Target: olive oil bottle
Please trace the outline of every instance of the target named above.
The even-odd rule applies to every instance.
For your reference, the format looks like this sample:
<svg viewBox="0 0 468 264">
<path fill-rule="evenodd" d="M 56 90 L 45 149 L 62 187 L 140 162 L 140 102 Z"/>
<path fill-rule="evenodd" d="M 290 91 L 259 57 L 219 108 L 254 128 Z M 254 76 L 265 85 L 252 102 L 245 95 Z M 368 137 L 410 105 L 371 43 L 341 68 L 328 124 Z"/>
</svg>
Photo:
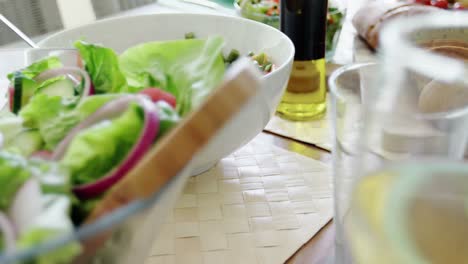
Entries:
<svg viewBox="0 0 468 264">
<path fill-rule="evenodd" d="M 291 39 L 295 46 L 296 51 L 292 71 L 287 89 L 277 110 L 278 114 L 286 119 L 295 120 L 310 120 L 322 118 L 326 111 L 326 82 L 325 49 L 326 21 L 328 5 L 328 0 L 281 0 L 281 30 Z"/>
</svg>

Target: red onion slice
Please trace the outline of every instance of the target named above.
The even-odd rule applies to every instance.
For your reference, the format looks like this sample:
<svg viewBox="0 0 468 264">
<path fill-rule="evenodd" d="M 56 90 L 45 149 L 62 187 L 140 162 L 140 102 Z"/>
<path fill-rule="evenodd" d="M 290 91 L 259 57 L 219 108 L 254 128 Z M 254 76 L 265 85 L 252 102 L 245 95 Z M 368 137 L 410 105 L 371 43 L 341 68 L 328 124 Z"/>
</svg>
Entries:
<svg viewBox="0 0 468 264">
<path fill-rule="evenodd" d="M 40 184 L 36 179 L 30 179 L 25 182 L 17 192 L 13 201 L 8 211 L 8 215 L 14 224 L 16 228 L 17 234 L 21 234 L 31 223 L 37 216 L 41 214 L 42 207 L 41 200 L 42 194 Z"/>
<path fill-rule="evenodd" d="M 80 68 L 76 67 L 61 67 L 63 68 L 59 68 L 48 70 L 40 74 L 36 77 L 35 78 L 36 81 L 41 82 L 54 77 L 65 75 L 78 75 L 82 77 L 84 81 L 84 86 L 81 98 L 81 101 L 84 97 L 89 96 L 94 94 L 94 88 L 90 87 L 92 86 L 90 78 L 88 73 L 84 70 Z M 80 84 L 75 82 L 75 86 L 76 85 Z"/>
<path fill-rule="evenodd" d="M 32 157 L 41 159 L 46 160 L 50 160 L 52 156 L 53 153 L 49 151 L 45 150 L 39 150 L 41 151 L 37 151 L 30 155 L 31 159 Z"/>
<path fill-rule="evenodd" d="M 15 251 L 16 246 L 15 245 L 15 239 L 16 241 L 14 229 L 12 224 L 5 214 L 1 212 L 0 213 L 0 232 L 2 235 L 4 251 L 7 253 L 11 253 Z"/>
<path fill-rule="evenodd" d="M 159 128 L 159 119 L 154 104 L 143 96 L 135 95 L 129 95 L 110 102 L 106 104 L 73 129 L 58 146 L 54 152 L 52 158 L 54 160 L 60 160 L 64 155 L 71 142 L 80 131 L 89 127 L 101 121 L 115 118 L 119 116 L 128 109 L 131 103 L 136 103 L 142 107 L 144 111 L 144 126 L 139 136 L 138 140 L 129 152 L 122 162 L 104 176 L 94 182 L 73 187 L 74 192 L 80 199 L 85 199 L 95 197 L 103 193 L 127 174 L 144 155 L 148 151 L 157 135 Z"/>
<path fill-rule="evenodd" d="M 90 85 L 89 92 L 88 96 L 94 95 L 95 94 L 95 90 L 94 86 L 92 82 L 90 82 Z"/>
<path fill-rule="evenodd" d="M 11 112 L 13 112 L 14 96 L 14 88 L 11 86 L 9 86 L 8 89 L 8 96 L 9 108 Z"/>
</svg>

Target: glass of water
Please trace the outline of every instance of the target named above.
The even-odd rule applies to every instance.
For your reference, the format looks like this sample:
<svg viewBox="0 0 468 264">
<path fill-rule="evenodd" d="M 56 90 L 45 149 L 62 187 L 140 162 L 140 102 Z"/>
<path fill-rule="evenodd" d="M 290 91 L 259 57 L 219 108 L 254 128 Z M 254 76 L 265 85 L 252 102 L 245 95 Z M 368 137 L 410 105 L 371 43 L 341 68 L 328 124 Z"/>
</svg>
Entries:
<svg viewBox="0 0 468 264">
<path fill-rule="evenodd" d="M 360 160 L 360 154 L 362 153 L 361 138 L 361 133 L 363 129 L 364 119 L 364 104 L 370 95 L 372 86 L 378 75 L 379 65 L 374 63 L 364 63 L 345 66 L 337 70 L 330 76 L 329 85 L 332 103 L 332 110 L 335 138 L 333 151 L 334 189 L 334 220 L 336 232 L 334 263 L 347 263 L 350 258 L 348 250 L 347 242 L 344 236 L 344 219 L 349 207 L 350 199 L 355 178 Z"/>
<path fill-rule="evenodd" d="M 465 248 L 468 243 L 468 214 L 466 210 L 468 203 L 468 163 L 438 158 L 436 159 L 412 159 L 408 161 L 393 163 L 387 163 L 376 170 L 361 176 L 354 188 L 349 211 L 345 223 L 345 229 L 354 263 L 368 264 L 372 263 L 387 264 L 402 263 L 406 264 L 427 263 L 441 264 L 448 263 L 468 263 L 468 253 Z"/>
<path fill-rule="evenodd" d="M 450 197 L 450 193 L 455 193 L 457 185 L 468 186 L 468 178 L 432 177 L 437 184 L 430 183 L 434 196 L 421 196 L 420 188 L 430 181 L 424 180 L 425 175 L 458 175 L 455 169 L 463 172 L 466 168 L 453 163 L 465 159 L 468 132 L 468 14 L 461 12 L 439 13 L 396 20 L 387 26 L 382 35 L 381 58 L 378 64 L 364 64 L 347 66 L 338 70 L 330 77 L 330 88 L 332 96 L 336 138 L 334 152 L 335 215 L 336 237 L 335 263 L 453 263 L 442 255 L 426 254 L 425 249 L 444 248 L 434 244 L 420 246 L 420 241 L 432 241 L 413 233 L 418 232 L 430 234 L 431 220 L 426 220 L 416 211 L 420 226 L 403 223 L 400 217 L 392 217 L 399 214 L 407 214 L 409 197 L 416 197 L 422 201 L 429 201 L 425 210 L 431 215 L 438 215 L 434 201 L 442 201 L 449 206 L 453 205 L 440 197 Z M 443 240 L 445 244 L 456 247 L 456 235 Z M 365 247 L 357 247 L 369 236 L 374 243 L 367 243 Z M 461 231 L 468 229 L 468 222 L 456 226 Z M 451 213 L 463 215 L 466 209 L 451 211 Z M 372 224 L 375 228 L 361 228 L 363 223 Z M 464 204 L 463 200 L 456 196 L 453 201 L 462 201 L 454 204 Z M 405 238 L 395 238 L 393 234 L 402 234 Z M 448 223 L 450 219 L 443 218 L 440 223 Z M 383 231 L 390 235 L 381 237 Z M 413 209 L 420 210 L 419 204 Z"/>
</svg>

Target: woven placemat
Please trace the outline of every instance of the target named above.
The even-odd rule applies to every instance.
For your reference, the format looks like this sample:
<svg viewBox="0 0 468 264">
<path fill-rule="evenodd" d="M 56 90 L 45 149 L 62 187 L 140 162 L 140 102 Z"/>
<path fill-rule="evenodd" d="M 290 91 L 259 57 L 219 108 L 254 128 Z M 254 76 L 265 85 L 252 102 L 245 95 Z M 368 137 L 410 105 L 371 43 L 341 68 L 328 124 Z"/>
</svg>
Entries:
<svg viewBox="0 0 468 264">
<path fill-rule="evenodd" d="M 276 134 L 294 139 L 317 146 L 326 150 L 331 151 L 333 144 L 333 131 L 332 126 L 331 103 L 329 97 L 327 100 L 327 112 L 323 119 L 311 121 L 299 121 L 297 122 L 284 119 L 278 116 L 274 116 L 270 121 L 266 127 L 265 130 Z"/>
<path fill-rule="evenodd" d="M 168 217 L 146 263 L 150 264 L 191 263 L 217 264 L 221 263 L 234 264 L 266 263 L 270 264 L 283 263 L 320 230 L 332 217 L 333 212 L 332 199 L 331 171 L 328 166 L 318 161 L 263 143 L 258 138 L 254 140 L 236 152 L 220 161 L 217 166 L 205 173 L 190 179 L 172 212 Z"/>
</svg>

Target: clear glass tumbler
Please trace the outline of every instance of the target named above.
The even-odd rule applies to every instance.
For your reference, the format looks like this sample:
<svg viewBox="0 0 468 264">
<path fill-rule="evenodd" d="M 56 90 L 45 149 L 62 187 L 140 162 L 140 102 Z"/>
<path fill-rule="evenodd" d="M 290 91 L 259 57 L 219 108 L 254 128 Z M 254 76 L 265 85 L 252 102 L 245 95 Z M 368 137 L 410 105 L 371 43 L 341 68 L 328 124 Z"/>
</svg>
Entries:
<svg viewBox="0 0 468 264">
<path fill-rule="evenodd" d="M 381 61 L 373 66 L 367 65 L 353 65 L 344 67 L 333 74 L 330 79 L 330 89 L 333 97 L 335 131 L 336 135 L 334 154 L 335 211 L 336 239 L 335 263 L 454 263 L 446 258 L 446 262 L 439 262 L 443 256 L 435 256 L 414 250 L 416 242 L 430 240 L 411 233 L 416 231 L 431 234 L 427 228 L 432 224 L 431 220 L 421 221 L 422 230 L 395 220 L 388 213 L 396 214 L 406 212 L 402 205 L 408 206 L 408 200 L 397 202 L 404 197 L 410 196 L 430 180 L 412 180 L 421 177 L 413 175 L 453 174 L 449 168 L 458 168 L 451 162 L 465 159 L 468 131 L 468 16 L 466 12 L 440 12 L 432 14 L 401 19 L 389 23 L 381 38 Z M 392 238 L 391 242 L 402 247 L 394 254 L 404 254 L 408 250 L 414 258 L 406 256 L 391 258 L 384 254 L 385 246 L 379 251 L 371 243 L 366 247 L 356 247 L 368 236 L 377 236 L 384 228 L 386 232 L 405 233 L 406 239 Z M 355 215 L 351 202 L 364 208 L 367 213 L 364 217 L 374 225 L 375 229 L 357 232 L 349 226 Z M 434 201 L 453 191 L 457 184 L 467 184 L 467 177 L 444 181 L 444 177 L 434 177 L 441 187 L 447 185 L 449 189 L 437 189 L 437 185 L 431 185 Z M 418 250 L 423 251 L 440 247 L 431 244 L 422 246 Z M 428 203 L 428 216 L 437 211 L 433 204 Z M 399 182 L 398 185 L 402 191 L 393 193 L 393 182 Z M 468 221 L 457 226 L 461 231 L 467 228 Z M 448 237 L 446 244 L 454 245 L 455 238 Z M 399 245 L 401 241 L 414 244 L 405 246 Z M 444 217 L 439 223 L 450 223 Z M 450 160 L 444 163 L 439 159 Z M 419 210 L 419 204 L 413 208 Z M 462 214 L 456 209 L 455 214 Z M 418 219 L 424 219 L 417 214 Z M 453 199 L 464 200 L 457 197 Z"/>
<path fill-rule="evenodd" d="M 334 220 L 336 232 L 335 245 L 335 254 L 333 258 L 333 263 L 349 263 L 350 256 L 347 250 L 348 246 L 344 236 L 344 229 L 343 220 L 348 210 L 353 185 L 360 160 L 360 153 L 362 152 L 360 134 L 363 129 L 364 119 L 364 104 L 368 98 L 372 85 L 377 79 L 379 68 L 378 64 L 372 63 L 366 63 L 364 64 L 355 64 L 343 67 L 337 70 L 330 76 L 329 85 L 332 103 L 332 110 L 335 138 L 333 151 L 334 189 Z"/>
<path fill-rule="evenodd" d="M 346 217 L 345 226 L 346 235 L 348 239 L 353 262 L 365 264 L 375 263 L 384 264 L 403 264 L 432 263 L 436 264 L 453 263 L 468 263 L 468 253 L 466 249 L 468 242 L 468 213 L 466 209 L 468 204 L 468 164 L 444 159 L 412 159 L 411 161 L 388 163 L 374 171 L 363 175 L 354 188 L 349 213 Z"/>
</svg>

